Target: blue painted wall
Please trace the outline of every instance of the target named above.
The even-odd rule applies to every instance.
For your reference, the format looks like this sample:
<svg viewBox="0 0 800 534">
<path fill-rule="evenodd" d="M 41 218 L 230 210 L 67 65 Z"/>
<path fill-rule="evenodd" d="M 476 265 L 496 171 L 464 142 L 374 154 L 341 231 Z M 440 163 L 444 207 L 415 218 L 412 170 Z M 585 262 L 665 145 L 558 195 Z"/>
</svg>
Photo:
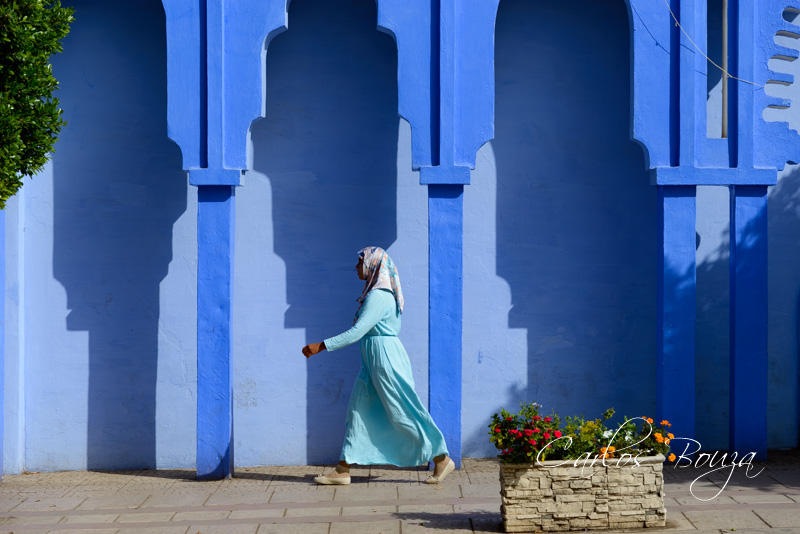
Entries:
<svg viewBox="0 0 800 534">
<path fill-rule="evenodd" d="M 166 69 L 163 10 L 157 0 L 118 4 L 75 0 L 76 22 L 55 64 L 67 125 L 48 169 L 28 182 L 6 211 L 5 471 L 194 466 L 196 389 L 196 189 L 188 185 L 177 147 L 166 138 Z M 496 29 L 496 138 L 478 151 L 477 166 L 464 193 L 463 455 L 493 456 L 485 433 L 491 413 L 529 398 L 561 412 L 595 416 L 608 405 L 629 416 L 655 412 L 657 220 L 656 189 L 648 183 L 643 150 L 629 138 L 630 106 L 629 16 L 623 2 L 574 2 L 501 0 Z M 359 364 L 355 347 L 305 360 L 299 348 L 349 327 L 361 286 L 354 273 L 355 251 L 368 243 L 388 247 L 399 268 L 407 303 L 401 337 L 409 353 L 420 398 L 427 399 L 427 195 L 411 165 L 411 130 L 397 115 L 396 46 L 391 37 L 376 30 L 376 9 L 373 1 L 294 0 L 289 13 L 289 30 L 272 40 L 267 53 L 266 117 L 251 126 L 250 167 L 237 191 L 233 328 L 234 413 L 236 465 L 330 462 L 339 455 L 347 398 Z M 769 447 L 779 448 L 797 445 L 800 208 L 796 200 L 800 173 L 789 167 L 769 194 Z M 708 448 L 727 447 L 728 194 L 725 188 L 698 187 L 697 437 Z"/>
</svg>

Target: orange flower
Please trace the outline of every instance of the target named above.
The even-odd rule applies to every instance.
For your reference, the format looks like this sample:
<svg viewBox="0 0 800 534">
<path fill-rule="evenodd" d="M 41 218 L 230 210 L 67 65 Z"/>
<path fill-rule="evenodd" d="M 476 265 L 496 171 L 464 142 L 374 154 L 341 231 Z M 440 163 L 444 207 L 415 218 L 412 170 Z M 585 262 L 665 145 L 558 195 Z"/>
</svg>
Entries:
<svg viewBox="0 0 800 534">
<path fill-rule="evenodd" d="M 670 441 L 670 439 L 665 439 L 664 442 L 664 444 L 668 445 Z"/>
<path fill-rule="evenodd" d="M 615 451 L 615 447 L 613 446 L 609 446 L 607 450 L 611 452 Z"/>
<path fill-rule="evenodd" d="M 651 424 L 653 423 L 653 419 L 651 418 L 646 418 L 646 421 Z"/>
<path fill-rule="evenodd" d="M 671 426 L 671 425 L 667 420 L 663 420 L 659 423 L 663 426 Z"/>
<path fill-rule="evenodd" d="M 668 438 L 670 439 L 674 439 L 674 435 L 671 433 L 667 433 Z"/>
<path fill-rule="evenodd" d="M 674 453 L 670 453 L 669 457 L 668 455 L 668 460 L 671 462 L 675 461 L 676 457 Z"/>
<path fill-rule="evenodd" d="M 664 440 L 663 436 L 659 433 L 654 433 L 654 437 L 658 443 L 660 443 L 664 442 Z"/>
</svg>

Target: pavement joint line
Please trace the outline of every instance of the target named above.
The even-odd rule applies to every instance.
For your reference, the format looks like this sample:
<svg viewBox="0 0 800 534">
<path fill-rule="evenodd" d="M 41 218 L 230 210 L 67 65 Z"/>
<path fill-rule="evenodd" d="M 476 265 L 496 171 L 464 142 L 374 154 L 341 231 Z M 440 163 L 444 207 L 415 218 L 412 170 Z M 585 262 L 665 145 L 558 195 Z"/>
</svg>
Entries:
<svg viewBox="0 0 800 534">
<path fill-rule="evenodd" d="M 693 505 L 673 505 L 665 508 L 669 510 L 682 512 L 693 511 L 710 511 L 733 510 L 749 510 L 754 512 L 760 509 L 780 509 L 784 508 L 789 509 L 795 508 L 800 509 L 799 503 L 753 503 L 749 504 L 733 503 L 715 503 L 717 504 Z"/>
<path fill-rule="evenodd" d="M 771 524 L 754 509 L 753 511 L 752 509 L 753 514 L 755 515 L 770 528 L 774 528 Z"/>
<path fill-rule="evenodd" d="M 145 508 L 116 508 L 73 510 L 52 510 L 8 512 L 0 514 L 0 518 L 7 517 L 46 517 L 56 515 L 64 515 L 75 516 L 120 513 L 133 514 L 144 514 L 161 512 L 227 511 L 250 510 L 297 509 L 330 508 L 335 507 L 343 508 L 372 506 L 433 505 L 443 504 L 448 505 L 459 504 L 463 505 L 480 504 L 499 504 L 499 499 L 480 497 L 460 498 L 377 500 L 345 501 L 295 502 L 252 504 L 216 505 L 172 507 L 168 506 L 156 506 Z"/>
<path fill-rule="evenodd" d="M 149 522 L 76 523 L 40 524 L 16 525 L 0 525 L 0 531 L 7 527 L 17 532 L 33 531 L 84 530 L 102 530 L 111 528 L 120 529 L 137 529 L 184 526 L 188 529 L 191 525 L 208 527 L 221 526 L 229 526 L 243 524 L 249 525 L 254 523 L 265 524 L 295 524 L 324 523 L 367 523 L 381 521 L 402 519 L 392 514 L 371 514 L 367 515 L 337 516 L 328 515 L 320 516 L 247 518 L 204 520 L 157 521 Z"/>
</svg>

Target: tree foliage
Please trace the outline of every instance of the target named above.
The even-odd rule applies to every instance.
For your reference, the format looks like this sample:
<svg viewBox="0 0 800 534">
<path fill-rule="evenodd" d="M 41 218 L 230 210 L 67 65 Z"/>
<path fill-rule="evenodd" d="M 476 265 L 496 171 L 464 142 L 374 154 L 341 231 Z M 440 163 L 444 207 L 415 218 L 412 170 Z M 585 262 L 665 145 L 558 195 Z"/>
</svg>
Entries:
<svg viewBox="0 0 800 534">
<path fill-rule="evenodd" d="M 60 0 L 0 0 L 0 208 L 4 208 L 6 201 L 18 191 L 22 184 L 22 178 L 39 172 L 47 161 L 63 124 L 58 99 L 52 94 L 59 84 L 53 75 L 50 56 L 61 51 L 61 41 L 68 33 L 73 17 L 73 9 L 61 6 Z"/>
</svg>

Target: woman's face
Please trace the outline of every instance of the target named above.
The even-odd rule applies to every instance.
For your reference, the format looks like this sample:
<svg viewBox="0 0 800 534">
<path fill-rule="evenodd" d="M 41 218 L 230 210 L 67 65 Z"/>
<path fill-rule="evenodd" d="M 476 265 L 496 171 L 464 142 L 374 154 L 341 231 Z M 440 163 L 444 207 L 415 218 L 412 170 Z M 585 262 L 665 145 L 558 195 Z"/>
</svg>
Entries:
<svg viewBox="0 0 800 534">
<path fill-rule="evenodd" d="M 364 271 L 363 257 L 359 256 L 359 258 L 358 262 L 355 267 L 357 272 L 358 277 L 362 280 L 366 280 L 366 275 Z"/>
</svg>

